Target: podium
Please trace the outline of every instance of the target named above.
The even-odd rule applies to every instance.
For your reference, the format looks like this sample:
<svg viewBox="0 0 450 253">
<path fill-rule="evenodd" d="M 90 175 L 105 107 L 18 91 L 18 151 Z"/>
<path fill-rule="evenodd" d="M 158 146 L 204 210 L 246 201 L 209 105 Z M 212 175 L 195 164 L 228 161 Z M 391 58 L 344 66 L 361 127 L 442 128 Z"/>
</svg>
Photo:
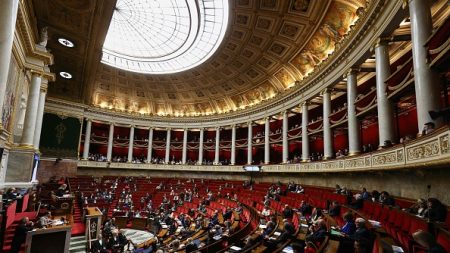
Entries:
<svg viewBox="0 0 450 253">
<path fill-rule="evenodd" d="M 36 229 L 27 233 L 26 244 L 26 253 L 64 253 L 69 252 L 71 233 L 71 225 L 63 225 L 61 226 L 50 227 L 45 229 Z"/>
<path fill-rule="evenodd" d="M 88 242 L 88 247 L 90 251 L 91 248 L 91 243 L 96 240 L 97 240 L 98 236 L 101 232 L 102 214 L 98 207 L 87 207 L 86 210 L 85 220 L 86 224 L 86 238 Z"/>
</svg>

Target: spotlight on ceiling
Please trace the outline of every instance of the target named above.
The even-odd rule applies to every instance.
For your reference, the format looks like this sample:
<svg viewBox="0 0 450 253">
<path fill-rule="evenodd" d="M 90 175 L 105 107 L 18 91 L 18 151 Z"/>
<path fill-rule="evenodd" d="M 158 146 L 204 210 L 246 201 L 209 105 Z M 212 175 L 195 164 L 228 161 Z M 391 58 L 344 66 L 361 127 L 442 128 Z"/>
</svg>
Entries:
<svg viewBox="0 0 450 253">
<path fill-rule="evenodd" d="M 61 77 L 65 78 L 66 79 L 72 79 L 72 74 L 71 74 L 67 72 L 62 71 L 62 72 L 59 73 Z"/>
<path fill-rule="evenodd" d="M 66 47 L 72 48 L 76 45 L 73 42 L 67 39 L 63 38 L 59 38 L 58 41 L 60 44 Z"/>
</svg>

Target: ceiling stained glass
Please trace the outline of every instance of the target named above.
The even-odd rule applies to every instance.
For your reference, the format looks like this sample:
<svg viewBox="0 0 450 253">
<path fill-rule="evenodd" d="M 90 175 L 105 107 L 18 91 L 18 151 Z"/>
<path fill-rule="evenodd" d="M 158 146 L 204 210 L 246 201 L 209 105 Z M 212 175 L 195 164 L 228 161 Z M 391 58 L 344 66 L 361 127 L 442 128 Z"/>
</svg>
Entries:
<svg viewBox="0 0 450 253">
<path fill-rule="evenodd" d="M 103 47 L 102 63 L 126 70 L 140 73 L 163 74 L 180 72 L 197 66 L 206 61 L 218 49 L 226 31 L 228 20 L 228 0 L 118 0 Z"/>
</svg>

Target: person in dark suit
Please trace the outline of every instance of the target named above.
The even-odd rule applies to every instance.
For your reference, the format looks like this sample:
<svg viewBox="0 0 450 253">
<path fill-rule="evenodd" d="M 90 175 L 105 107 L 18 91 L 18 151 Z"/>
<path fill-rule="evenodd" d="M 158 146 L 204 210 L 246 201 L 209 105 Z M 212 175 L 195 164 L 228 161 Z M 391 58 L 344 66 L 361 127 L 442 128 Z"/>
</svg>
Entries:
<svg viewBox="0 0 450 253">
<path fill-rule="evenodd" d="M 289 207 L 290 206 L 286 204 L 284 209 L 282 213 L 284 218 L 287 219 L 292 219 L 293 217 L 293 210 Z"/>
<path fill-rule="evenodd" d="M 350 238 L 356 241 L 358 241 L 365 240 L 369 242 L 369 245 L 372 245 L 373 239 L 374 239 L 372 234 L 371 231 L 366 228 L 366 221 L 362 218 L 358 218 L 355 220 L 356 230 L 354 234 L 350 236 Z"/>
<path fill-rule="evenodd" d="M 107 244 L 103 239 L 101 233 L 98 235 L 98 239 L 93 242 L 91 248 L 92 253 L 101 253 L 108 252 L 107 249 Z"/>
<path fill-rule="evenodd" d="M 308 241 L 313 243 L 317 245 L 318 244 L 322 243 L 325 238 L 328 234 L 327 228 L 325 220 L 321 219 L 320 218 L 317 222 L 310 227 L 310 231 L 313 232 L 307 236 L 306 235 L 305 241 Z"/>
<path fill-rule="evenodd" d="M 193 240 L 191 239 L 193 238 L 189 238 L 188 237 L 187 242 L 185 249 L 186 253 L 187 253 L 196 252 L 194 251 L 198 250 L 198 248 L 197 244 L 195 244 Z"/>
<path fill-rule="evenodd" d="M 18 253 L 20 250 L 21 246 L 26 240 L 27 233 L 33 229 L 33 222 L 30 222 L 28 217 L 23 217 L 20 223 L 17 227 L 14 234 L 13 240 L 12 240 L 10 253 Z"/>
<path fill-rule="evenodd" d="M 118 230 L 116 229 L 112 231 L 112 235 L 109 239 L 107 249 L 111 250 L 113 252 L 122 252 L 125 245 L 123 240 L 119 234 Z"/>
<path fill-rule="evenodd" d="M 329 208 L 329 215 L 333 217 L 341 215 L 340 214 L 340 206 L 339 202 L 335 201 L 333 201 Z"/>
</svg>

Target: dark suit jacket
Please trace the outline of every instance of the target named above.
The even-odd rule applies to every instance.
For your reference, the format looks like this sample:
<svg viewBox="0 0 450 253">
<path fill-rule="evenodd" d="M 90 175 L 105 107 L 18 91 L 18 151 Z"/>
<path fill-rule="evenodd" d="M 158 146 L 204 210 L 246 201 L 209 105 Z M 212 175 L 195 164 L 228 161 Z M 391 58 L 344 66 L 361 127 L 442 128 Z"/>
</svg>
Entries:
<svg viewBox="0 0 450 253">
<path fill-rule="evenodd" d="M 99 240 L 97 240 L 93 242 L 91 248 L 92 246 L 92 252 L 94 253 L 98 253 L 102 251 L 100 250 L 106 250 L 107 248 L 107 243 L 102 238 L 102 244 L 100 244 Z"/>
<path fill-rule="evenodd" d="M 26 240 L 27 232 L 32 230 L 34 228 L 30 226 L 28 226 L 25 224 L 21 224 L 17 226 L 11 245 L 11 251 L 9 252 L 19 252 L 21 246 Z"/>
</svg>

